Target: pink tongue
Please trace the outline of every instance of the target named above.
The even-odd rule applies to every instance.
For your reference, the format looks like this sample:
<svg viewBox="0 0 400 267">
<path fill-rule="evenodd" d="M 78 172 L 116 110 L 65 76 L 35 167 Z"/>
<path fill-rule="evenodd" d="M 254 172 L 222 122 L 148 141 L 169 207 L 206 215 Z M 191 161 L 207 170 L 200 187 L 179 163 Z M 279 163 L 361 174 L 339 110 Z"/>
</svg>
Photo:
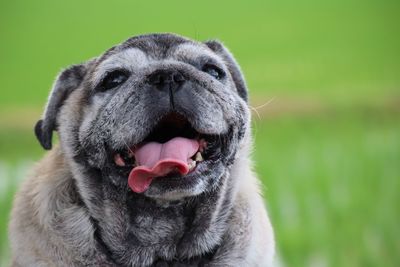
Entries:
<svg viewBox="0 0 400 267">
<path fill-rule="evenodd" d="M 180 137 L 176 137 L 163 144 L 155 142 L 146 143 L 135 151 L 135 158 L 138 165 L 129 173 L 128 184 L 133 191 L 137 193 L 142 193 L 149 187 L 153 179 L 154 178 L 164 176 L 174 171 L 178 171 L 182 176 L 189 172 L 188 159 L 192 157 L 199 149 L 199 141 Z"/>
</svg>

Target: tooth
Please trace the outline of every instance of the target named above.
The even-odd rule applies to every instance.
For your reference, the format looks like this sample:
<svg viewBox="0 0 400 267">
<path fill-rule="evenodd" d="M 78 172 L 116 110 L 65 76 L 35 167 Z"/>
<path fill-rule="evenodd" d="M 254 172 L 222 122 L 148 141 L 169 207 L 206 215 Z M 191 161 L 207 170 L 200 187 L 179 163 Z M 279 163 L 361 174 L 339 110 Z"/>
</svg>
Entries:
<svg viewBox="0 0 400 267">
<path fill-rule="evenodd" d="M 195 156 L 195 161 L 200 162 L 202 162 L 204 160 L 202 156 L 201 152 L 197 152 Z"/>
<path fill-rule="evenodd" d="M 194 161 L 190 159 L 188 163 L 189 169 L 189 170 L 193 170 L 196 166 L 196 161 Z"/>
<path fill-rule="evenodd" d="M 116 165 L 121 166 L 125 166 L 125 163 L 120 154 L 119 153 L 114 156 L 114 161 Z"/>
</svg>

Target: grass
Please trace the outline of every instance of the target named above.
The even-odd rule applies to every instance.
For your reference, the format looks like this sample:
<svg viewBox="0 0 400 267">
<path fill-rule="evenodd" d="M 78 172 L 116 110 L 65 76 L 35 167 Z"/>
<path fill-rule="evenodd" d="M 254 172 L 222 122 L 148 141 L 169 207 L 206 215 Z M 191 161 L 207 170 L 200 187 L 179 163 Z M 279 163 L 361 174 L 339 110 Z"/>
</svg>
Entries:
<svg viewBox="0 0 400 267">
<path fill-rule="evenodd" d="M 225 42 L 239 61 L 246 76 L 251 93 L 253 106 L 259 106 L 274 99 L 268 106 L 258 109 L 261 119 L 254 116 L 255 151 L 256 169 L 264 183 L 264 192 L 276 233 L 278 250 L 284 264 L 291 267 L 366 266 L 400 266 L 399 216 L 400 150 L 400 121 L 399 117 L 400 97 L 400 45 L 399 22 L 400 1 L 387 0 L 340 0 L 331 2 L 311 0 L 251 1 L 241 2 L 204 0 L 200 2 L 164 1 L 83 1 L 73 0 L 66 2 L 44 0 L 39 2 L 23 0 L 0 1 L 0 80 L 2 85 L 0 92 L 0 266 L 5 266 L 9 258 L 6 228 L 13 195 L 28 167 L 44 153 L 34 139 L 32 127 L 39 116 L 54 78 L 61 68 L 93 57 L 115 44 L 133 35 L 150 32 L 173 32 L 200 40 L 218 38 Z"/>
<path fill-rule="evenodd" d="M 400 218 L 399 207 L 394 203 L 399 203 L 400 197 L 398 190 L 400 186 L 400 119 L 393 117 L 379 116 L 372 114 L 357 116 L 347 114 L 339 117 L 323 116 L 319 119 L 313 118 L 296 119 L 288 118 L 257 123 L 255 128 L 256 132 L 255 157 L 257 161 L 257 169 L 264 182 L 265 194 L 276 231 L 279 248 L 288 266 L 398 266 L 400 259 L 398 255 L 400 244 L 397 237 L 400 233 L 397 224 Z"/>
</svg>

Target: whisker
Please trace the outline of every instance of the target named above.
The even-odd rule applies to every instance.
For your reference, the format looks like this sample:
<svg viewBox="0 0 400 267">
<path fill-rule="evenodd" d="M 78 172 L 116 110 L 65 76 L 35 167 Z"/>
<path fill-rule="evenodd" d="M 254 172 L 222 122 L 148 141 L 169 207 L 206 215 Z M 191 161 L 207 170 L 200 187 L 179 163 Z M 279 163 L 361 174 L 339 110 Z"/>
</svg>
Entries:
<svg viewBox="0 0 400 267">
<path fill-rule="evenodd" d="M 123 142 L 125 145 L 129 153 L 133 154 L 133 152 L 124 139 Z"/>
<path fill-rule="evenodd" d="M 272 98 L 263 104 L 253 108 L 258 109 L 259 109 L 263 108 L 271 103 L 275 100 L 275 97 L 272 97 Z"/>
<path fill-rule="evenodd" d="M 261 117 L 258 111 L 258 109 L 261 109 L 273 102 L 275 99 L 275 97 L 272 97 L 272 98 L 263 104 L 256 107 L 254 107 L 250 105 L 249 106 L 256 114 L 259 120 L 261 120 Z"/>
<path fill-rule="evenodd" d="M 261 119 L 261 117 L 259 113 L 256 108 L 253 107 L 249 105 L 250 108 L 254 111 L 257 116 L 260 121 Z"/>
</svg>

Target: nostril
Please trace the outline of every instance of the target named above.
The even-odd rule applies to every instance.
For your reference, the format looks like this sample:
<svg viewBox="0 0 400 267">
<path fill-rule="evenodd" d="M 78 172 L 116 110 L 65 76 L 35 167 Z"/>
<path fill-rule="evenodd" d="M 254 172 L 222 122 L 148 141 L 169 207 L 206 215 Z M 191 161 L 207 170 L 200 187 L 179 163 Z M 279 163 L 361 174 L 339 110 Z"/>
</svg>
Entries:
<svg viewBox="0 0 400 267">
<path fill-rule="evenodd" d="M 165 78 L 162 73 L 155 73 L 149 76 L 149 83 L 155 85 L 159 85 L 165 83 Z"/>
<path fill-rule="evenodd" d="M 181 83 L 185 81 L 185 79 L 183 75 L 180 73 L 178 72 L 174 74 L 173 77 L 174 82 L 179 83 Z"/>
<path fill-rule="evenodd" d="M 159 85 L 157 86 L 175 83 L 179 83 L 179 84 L 185 81 L 184 77 L 181 73 L 177 71 L 165 70 L 158 70 L 148 76 L 148 82 L 153 85 Z"/>
</svg>

